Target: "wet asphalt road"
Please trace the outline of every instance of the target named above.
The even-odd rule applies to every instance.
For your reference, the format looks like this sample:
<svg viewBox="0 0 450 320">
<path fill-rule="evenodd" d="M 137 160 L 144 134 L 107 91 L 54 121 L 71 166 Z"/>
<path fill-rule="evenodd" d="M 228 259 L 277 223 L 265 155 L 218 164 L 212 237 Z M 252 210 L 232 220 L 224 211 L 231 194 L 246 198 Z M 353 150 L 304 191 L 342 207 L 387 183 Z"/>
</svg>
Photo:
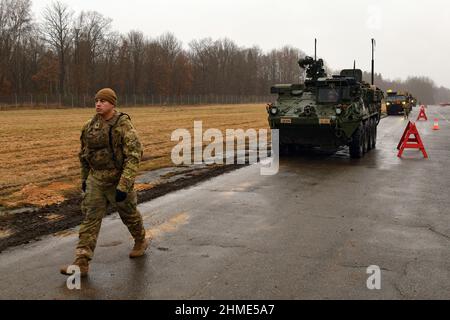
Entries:
<svg viewBox="0 0 450 320">
<path fill-rule="evenodd" d="M 65 277 L 59 274 L 59 266 L 72 261 L 77 237 L 76 230 L 48 237 L 31 244 L 10 249 L 0 254 L 0 299 L 411 299 L 450 299 L 450 138 L 450 108 L 429 107 L 429 121 L 417 123 L 430 158 L 425 161 L 419 151 L 406 151 L 403 159 L 396 158 L 396 145 L 407 123 L 400 117 L 388 117 L 380 123 L 377 149 L 360 160 L 350 160 L 345 151 L 329 157 L 317 154 L 299 155 L 281 160 L 280 173 L 275 176 L 260 176 L 258 165 L 247 167 L 141 205 L 146 227 L 155 237 L 151 249 L 144 258 L 134 261 L 127 259 L 132 240 L 117 215 L 105 218 L 89 277 L 82 281 L 82 290 L 67 290 Z M 381 290 L 368 290 L 366 270 L 371 264 L 381 267 Z M 441 131 L 432 131 L 432 119 L 439 116 Z M 417 116 L 417 107 L 412 116 Z"/>
</svg>

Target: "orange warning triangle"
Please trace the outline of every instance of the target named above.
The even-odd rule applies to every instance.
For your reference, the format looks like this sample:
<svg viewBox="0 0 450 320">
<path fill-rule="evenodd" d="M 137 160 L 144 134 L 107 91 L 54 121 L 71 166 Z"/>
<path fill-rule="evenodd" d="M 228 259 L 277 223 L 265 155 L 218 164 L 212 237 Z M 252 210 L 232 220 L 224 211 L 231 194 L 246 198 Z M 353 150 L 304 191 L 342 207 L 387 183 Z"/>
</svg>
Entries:
<svg viewBox="0 0 450 320">
<path fill-rule="evenodd" d="M 401 157 L 405 149 L 417 149 L 421 150 L 424 156 L 424 158 L 428 158 L 427 152 L 426 151 L 419 133 L 415 124 L 415 123 L 411 122 L 411 120 L 408 124 L 397 148 L 399 150 L 398 157 Z"/>
</svg>

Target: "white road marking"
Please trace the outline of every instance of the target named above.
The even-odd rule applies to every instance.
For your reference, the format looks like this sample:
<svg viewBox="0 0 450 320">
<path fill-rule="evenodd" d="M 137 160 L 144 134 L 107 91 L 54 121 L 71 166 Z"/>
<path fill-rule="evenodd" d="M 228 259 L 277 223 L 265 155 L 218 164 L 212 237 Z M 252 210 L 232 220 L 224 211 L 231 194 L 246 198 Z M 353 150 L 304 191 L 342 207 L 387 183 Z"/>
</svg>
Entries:
<svg viewBox="0 0 450 320">
<path fill-rule="evenodd" d="M 444 119 L 447 123 L 450 123 L 450 121 L 443 116 L 439 111 L 435 111 L 439 114 L 440 117 Z"/>
</svg>

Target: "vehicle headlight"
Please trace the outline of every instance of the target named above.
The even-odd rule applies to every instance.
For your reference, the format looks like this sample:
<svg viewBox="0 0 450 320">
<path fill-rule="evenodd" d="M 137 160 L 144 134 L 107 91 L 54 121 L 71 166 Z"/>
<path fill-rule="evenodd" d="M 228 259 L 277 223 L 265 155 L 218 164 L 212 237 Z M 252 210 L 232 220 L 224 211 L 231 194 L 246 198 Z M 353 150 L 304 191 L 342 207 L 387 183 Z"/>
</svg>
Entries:
<svg viewBox="0 0 450 320">
<path fill-rule="evenodd" d="M 339 115 L 342 113 L 342 109 L 341 108 L 337 108 L 336 110 L 336 114 Z"/>
<path fill-rule="evenodd" d="M 392 104 L 389 102 L 386 103 L 387 107 L 388 106 Z"/>
<path fill-rule="evenodd" d="M 270 112 L 272 115 L 276 115 L 278 113 L 278 109 L 276 107 L 272 107 L 270 110 Z"/>
<path fill-rule="evenodd" d="M 406 105 L 406 102 L 402 102 L 403 105 Z"/>
</svg>

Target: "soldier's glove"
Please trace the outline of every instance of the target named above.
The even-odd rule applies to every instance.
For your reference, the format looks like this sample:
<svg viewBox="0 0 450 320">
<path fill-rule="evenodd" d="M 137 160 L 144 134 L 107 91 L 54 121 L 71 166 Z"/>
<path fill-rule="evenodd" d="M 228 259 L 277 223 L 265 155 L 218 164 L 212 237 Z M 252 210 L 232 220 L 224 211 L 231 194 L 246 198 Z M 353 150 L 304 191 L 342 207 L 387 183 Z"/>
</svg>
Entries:
<svg viewBox="0 0 450 320">
<path fill-rule="evenodd" d="M 116 190 L 116 202 L 120 203 L 121 202 L 125 201 L 127 197 L 127 193 L 121 191 L 117 189 Z"/>
<path fill-rule="evenodd" d="M 82 188 L 81 188 L 83 192 L 86 192 L 86 186 L 87 188 L 86 183 L 86 181 L 83 181 L 82 184 Z"/>
</svg>

